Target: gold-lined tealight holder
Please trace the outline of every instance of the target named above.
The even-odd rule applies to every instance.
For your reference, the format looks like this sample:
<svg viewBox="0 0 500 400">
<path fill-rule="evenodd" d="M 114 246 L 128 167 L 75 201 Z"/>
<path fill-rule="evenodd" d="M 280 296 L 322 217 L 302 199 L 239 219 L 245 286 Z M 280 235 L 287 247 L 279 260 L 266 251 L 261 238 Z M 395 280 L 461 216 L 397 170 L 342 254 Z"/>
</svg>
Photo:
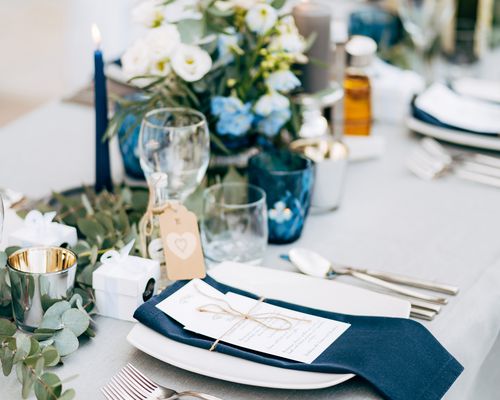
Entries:
<svg viewBox="0 0 500 400">
<path fill-rule="evenodd" d="M 9 256 L 7 262 L 10 281 L 13 313 L 16 324 L 20 329 L 31 332 L 38 328 L 45 312 L 51 305 L 60 300 L 68 299 L 72 296 L 75 282 L 77 262 L 77 256 L 70 250 L 59 247 L 32 247 L 18 250 Z"/>
</svg>

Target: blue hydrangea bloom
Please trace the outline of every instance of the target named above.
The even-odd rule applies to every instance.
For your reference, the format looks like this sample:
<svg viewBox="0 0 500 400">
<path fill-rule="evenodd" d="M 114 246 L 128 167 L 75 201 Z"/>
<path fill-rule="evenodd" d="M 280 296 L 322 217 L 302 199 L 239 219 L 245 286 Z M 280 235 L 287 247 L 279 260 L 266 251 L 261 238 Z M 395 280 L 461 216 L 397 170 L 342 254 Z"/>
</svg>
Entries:
<svg viewBox="0 0 500 400">
<path fill-rule="evenodd" d="M 260 119 L 257 123 L 257 130 L 262 133 L 269 137 L 275 136 L 291 117 L 291 113 L 290 109 L 283 109 L 281 110 L 273 111 L 270 115 L 264 118 Z"/>
<path fill-rule="evenodd" d="M 252 105 L 249 103 L 244 104 L 238 99 L 234 97 L 217 97 L 212 100 L 212 113 L 219 117 L 216 127 L 217 133 L 221 135 L 226 135 L 241 136 L 247 133 L 251 127 L 254 120 L 254 116 L 251 110 Z"/>
<path fill-rule="evenodd" d="M 212 115 L 219 117 L 223 114 L 232 114 L 244 110 L 246 106 L 242 103 L 240 99 L 231 96 L 229 97 L 217 96 L 211 99 L 211 111 Z"/>
</svg>

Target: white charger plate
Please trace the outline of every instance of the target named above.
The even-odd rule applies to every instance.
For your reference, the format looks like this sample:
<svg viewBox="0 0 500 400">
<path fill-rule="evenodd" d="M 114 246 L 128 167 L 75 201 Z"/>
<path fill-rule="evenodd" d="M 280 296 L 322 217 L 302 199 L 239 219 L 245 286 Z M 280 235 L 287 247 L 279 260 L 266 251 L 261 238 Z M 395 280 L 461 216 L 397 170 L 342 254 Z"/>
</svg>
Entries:
<svg viewBox="0 0 500 400">
<path fill-rule="evenodd" d="M 410 302 L 338 282 L 309 277 L 301 274 L 229 262 L 218 265 L 209 271 L 210 275 L 220 282 L 270 298 L 278 299 L 310 307 L 349 314 L 408 318 L 410 311 Z M 353 374 L 332 374 L 290 370 L 258 363 L 187 345 L 169 339 L 139 323 L 134 326 L 127 339 L 134 347 L 164 362 L 195 373 L 231 382 L 271 388 L 294 389 L 317 389 L 337 385 L 353 377 Z"/>
<path fill-rule="evenodd" d="M 409 117 L 407 120 L 407 125 L 410 130 L 428 136 L 451 143 L 466 146 L 490 150 L 500 151 L 500 136 L 490 136 L 471 133 L 448 128 L 441 127 L 427 123 L 413 117 Z"/>
</svg>

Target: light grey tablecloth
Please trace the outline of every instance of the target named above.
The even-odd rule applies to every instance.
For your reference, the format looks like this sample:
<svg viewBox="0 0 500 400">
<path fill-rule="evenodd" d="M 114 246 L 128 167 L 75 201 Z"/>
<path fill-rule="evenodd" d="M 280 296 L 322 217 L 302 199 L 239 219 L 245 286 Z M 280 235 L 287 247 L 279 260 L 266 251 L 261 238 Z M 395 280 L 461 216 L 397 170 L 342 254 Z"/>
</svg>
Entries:
<svg viewBox="0 0 500 400">
<path fill-rule="evenodd" d="M 307 220 L 303 237 L 295 244 L 313 249 L 337 261 L 429 278 L 461 286 L 461 291 L 434 321 L 425 324 L 465 367 L 465 371 L 447 395 L 446 399 L 496 399 L 500 390 L 500 343 L 497 339 L 500 329 L 500 190 L 461 181 L 452 177 L 433 182 L 421 181 L 410 174 L 403 165 L 405 157 L 415 144 L 415 139 L 402 126 L 376 125 L 375 134 L 385 137 L 388 150 L 381 159 L 350 164 L 346 188 L 341 208 L 334 213 L 312 216 Z M 92 114 L 88 109 L 56 103 L 0 130 L 0 186 L 8 186 L 34 195 L 92 180 Z M 97 317 L 97 338 L 83 344 L 80 350 L 66 359 L 64 366 L 56 371 L 64 378 L 79 375 L 67 385 L 76 389 L 78 399 L 99 399 L 99 388 L 107 383 L 111 376 L 129 361 L 159 382 L 177 389 L 198 389 L 229 400 L 258 399 L 379 399 L 378 395 L 360 379 L 354 379 L 333 388 L 305 392 L 263 389 L 225 382 L 186 372 L 153 359 L 130 346 L 125 339 L 133 324 Z M 287 251 L 291 246 L 270 246 L 264 264 L 272 268 L 293 269 L 277 256 Z M 20 388 L 14 377 L 1 378 L 0 399 L 19 399 Z"/>
</svg>

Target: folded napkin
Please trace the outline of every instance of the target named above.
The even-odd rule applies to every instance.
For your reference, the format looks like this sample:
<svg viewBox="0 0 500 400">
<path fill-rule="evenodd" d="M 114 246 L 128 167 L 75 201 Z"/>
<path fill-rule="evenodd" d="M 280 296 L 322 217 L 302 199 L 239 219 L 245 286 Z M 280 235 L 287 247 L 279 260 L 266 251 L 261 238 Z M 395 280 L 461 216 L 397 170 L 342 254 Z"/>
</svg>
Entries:
<svg viewBox="0 0 500 400">
<path fill-rule="evenodd" d="M 461 95 L 455 92 L 443 84 L 435 83 L 415 99 L 412 105 L 412 113 L 414 117 L 428 123 L 439 126 L 473 133 L 489 135 L 500 135 L 500 105 Z"/>
<path fill-rule="evenodd" d="M 353 373 L 366 379 L 386 397 L 395 400 L 432 400 L 441 398 L 464 369 L 451 354 L 447 352 L 425 327 L 412 320 L 397 318 L 353 316 L 318 310 L 275 300 L 265 299 L 268 303 L 293 310 L 348 323 L 352 326 L 311 364 L 297 362 L 229 345 L 222 342 L 218 344 L 215 351 L 256 362 L 289 369 L 330 373 Z M 133 316 L 143 324 L 173 340 L 208 350 L 213 345 L 213 339 L 185 330 L 182 325 L 173 320 L 155 306 L 184 286 L 188 281 L 178 281 L 137 309 Z M 255 295 L 220 283 L 207 276 L 204 281 L 224 293 L 231 292 L 257 299 Z"/>
</svg>

